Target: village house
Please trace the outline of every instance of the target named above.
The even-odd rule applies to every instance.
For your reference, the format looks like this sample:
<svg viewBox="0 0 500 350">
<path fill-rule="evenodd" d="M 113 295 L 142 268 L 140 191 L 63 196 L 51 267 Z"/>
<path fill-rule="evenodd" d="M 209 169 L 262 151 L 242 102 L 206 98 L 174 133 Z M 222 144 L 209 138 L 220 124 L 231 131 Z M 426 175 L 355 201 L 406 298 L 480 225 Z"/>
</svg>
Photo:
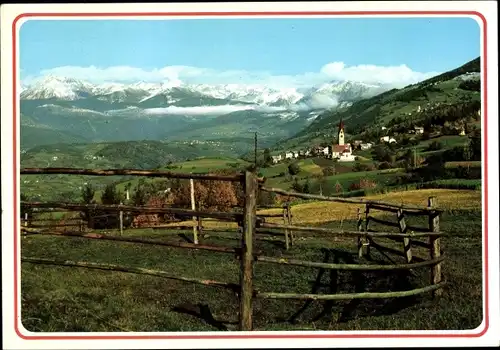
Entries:
<svg viewBox="0 0 500 350">
<path fill-rule="evenodd" d="M 294 158 L 298 158 L 299 156 L 299 152 L 295 151 L 293 151 L 293 156 Z"/>
<path fill-rule="evenodd" d="M 380 138 L 380 142 L 383 143 L 396 143 L 397 141 L 396 142 L 395 138 L 388 136 L 384 136 Z"/>
<path fill-rule="evenodd" d="M 360 144 L 361 151 L 362 150 L 368 150 L 372 148 L 372 143 L 364 143 Z"/>
<path fill-rule="evenodd" d="M 360 146 L 363 142 L 362 140 L 355 140 L 353 143 L 355 147 L 356 147 Z"/>
<path fill-rule="evenodd" d="M 272 160 L 273 164 L 277 164 L 278 162 L 282 160 L 282 156 L 280 155 L 276 155 L 278 156 L 272 156 Z"/>
<path fill-rule="evenodd" d="M 424 132 L 424 128 L 422 127 L 414 127 L 415 133 L 418 134 L 423 134 Z"/>
<path fill-rule="evenodd" d="M 286 152 L 285 155 L 285 159 L 293 159 L 293 152 Z"/>
</svg>

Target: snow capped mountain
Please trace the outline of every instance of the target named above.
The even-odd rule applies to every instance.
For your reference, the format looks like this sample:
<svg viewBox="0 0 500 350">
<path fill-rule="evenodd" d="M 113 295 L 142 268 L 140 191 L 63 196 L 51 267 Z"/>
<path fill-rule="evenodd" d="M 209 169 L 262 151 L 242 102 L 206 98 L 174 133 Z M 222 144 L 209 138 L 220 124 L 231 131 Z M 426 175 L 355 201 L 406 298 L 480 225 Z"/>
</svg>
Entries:
<svg viewBox="0 0 500 350">
<path fill-rule="evenodd" d="M 310 105 L 312 109 L 317 108 L 323 108 L 334 106 L 343 101 L 348 101 L 368 97 L 387 89 L 383 87 L 354 82 L 341 82 L 335 81 L 306 89 L 288 88 L 278 89 L 260 85 L 251 85 L 229 84 L 220 85 L 200 84 L 185 84 L 175 81 L 171 82 L 155 83 L 138 82 L 130 84 L 114 83 L 93 84 L 66 77 L 47 76 L 26 87 L 21 91 L 21 99 L 28 100 L 59 99 L 69 101 L 83 99 L 94 96 L 100 100 L 112 103 L 138 103 L 160 97 L 169 104 L 174 104 L 181 99 L 178 94 L 194 97 L 202 97 L 236 101 L 267 106 L 280 106 L 287 107 L 303 103 Z"/>
<path fill-rule="evenodd" d="M 33 100 L 38 99 L 47 99 L 56 98 L 66 100 L 73 100 L 86 97 L 92 94 L 95 88 L 95 86 L 89 83 L 71 78 L 60 77 L 49 75 L 39 80 L 32 85 L 26 87 L 26 88 L 21 94 L 21 99 L 29 99 Z"/>
<path fill-rule="evenodd" d="M 83 135 L 91 141 L 152 139 L 156 140 L 171 139 L 191 139 L 206 140 L 240 136 L 245 137 L 253 130 L 262 130 L 263 138 L 276 139 L 289 137 L 310 124 L 326 109 L 348 106 L 357 100 L 382 92 L 386 88 L 347 81 L 334 81 L 307 88 L 274 88 L 264 85 L 222 84 L 218 85 L 204 84 L 187 84 L 176 80 L 159 83 L 137 82 L 127 84 L 112 82 L 96 84 L 65 77 L 47 76 L 27 86 L 20 85 L 21 111 L 23 118 L 34 126 Z"/>
</svg>

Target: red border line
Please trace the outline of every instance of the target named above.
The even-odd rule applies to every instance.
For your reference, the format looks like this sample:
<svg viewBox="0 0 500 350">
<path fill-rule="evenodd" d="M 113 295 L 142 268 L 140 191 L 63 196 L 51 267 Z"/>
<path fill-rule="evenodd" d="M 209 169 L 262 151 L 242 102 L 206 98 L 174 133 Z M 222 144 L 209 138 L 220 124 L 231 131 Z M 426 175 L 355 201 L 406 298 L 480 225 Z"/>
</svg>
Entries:
<svg viewBox="0 0 500 350">
<path fill-rule="evenodd" d="M 18 239 L 17 224 L 14 228 L 14 326 L 16 334 L 24 340 L 69 340 L 84 339 L 95 340 L 112 339 L 116 340 L 123 339 L 240 339 L 254 338 L 259 339 L 322 338 L 474 338 L 483 336 L 489 328 L 488 251 L 488 195 L 487 186 L 488 182 L 487 161 L 487 63 L 487 21 L 483 14 L 475 11 L 343 11 L 339 12 L 331 11 L 281 11 L 279 12 L 153 12 L 131 13 L 26 13 L 18 15 L 12 23 L 12 39 L 13 105 L 13 168 L 14 182 L 13 186 L 14 196 L 14 223 L 18 221 L 18 195 L 17 180 L 18 175 L 17 161 L 18 157 L 17 146 L 17 111 L 18 107 L 17 90 L 17 64 L 16 60 L 17 40 L 17 23 L 20 19 L 28 17 L 132 17 L 151 17 L 168 16 L 172 17 L 187 16 L 216 16 L 220 17 L 237 16 L 285 16 L 289 15 L 306 16 L 317 16 L 340 15 L 347 16 L 388 15 L 395 16 L 408 15 L 477 16 L 483 23 L 483 46 L 482 59 L 484 75 L 483 90 L 484 111 L 483 115 L 484 129 L 484 196 L 485 200 L 484 207 L 485 218 L 484 225 L 485 229 L 484 244 L 484 278 L 485 286 L 484 313 L 485 327 L 481 332 L 474 334 L 423 334 L 419 333 L 401 334 L 387 333 L 329 334 L 270 334 L 240 335 L 236 334 L 202 335 L 130 335 L 74 336 L 35 336 L 22 334 L 19 325 L 21 320 L 18 305 L 19 301 L 18 288 L 19 259 L 18 252 Z"/>
</svg>

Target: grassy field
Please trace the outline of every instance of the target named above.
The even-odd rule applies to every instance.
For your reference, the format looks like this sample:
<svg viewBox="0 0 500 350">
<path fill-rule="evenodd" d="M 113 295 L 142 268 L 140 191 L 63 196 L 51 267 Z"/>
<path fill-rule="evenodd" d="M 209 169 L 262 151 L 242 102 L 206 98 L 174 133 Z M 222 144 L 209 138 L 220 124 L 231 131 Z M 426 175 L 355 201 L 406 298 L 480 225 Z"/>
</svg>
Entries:
<svg viewBox="0 0 500 350">
<path fill-rule="evenodd" d="M 230 291 L 147 276 L 76 268 L 47 266 L 22 263 L 22 323 L 28 330 L 37 332 L 78 331 L 195 331 L 236 330 L 238 298 Z M 481 286 L 481 195 L 473 191 L 422 190 L 418 191 L 384 195 L 384 200 L 423 204 L 429 195 L 436 196 L 440 205 L 449 211 L 442 215 L 441 230 L 450 234 L 443 239 L 442 246 L 448 258 L 442 269 L 449 283 L 441 300 L 432 300 L 429 295 L 387 300 L 346 301 L 330 303 L 316 301 L 308 305 L 304 302 L 289 300 L 256 300 L 254 306 L 254 325 L 256 330 L 300 330 L 323 329 L 346 330 L 381 329 L 472 329 L 480 324 L 482 315 Z M 173 275 L 186 276 L 238 283 L 239 263 L 228 254 L 63 237 L 31 236 L 22 240 L 22 255 L 26 256 L 117 264 L 163 270 Z M 277 240 L 258 241 L 257 246 L 264 255 L 318 261 L 323 260 L 327 252 L 340 262 L 357 262 L 355 238 L 302 238 L 287 252 Z M 262 291 L 310 293 L 318 274 L 317 269 L 257 263 L 255 267 L 255 288 Z M 383 291 L 415 288 L 428 284 L 429 275 L 424 271 L 414 277 L 402 274 L 372 273 L 354 274 L 338 271 L 337 293 L 363 289 Z M 294 223 L 304 223 L 336 228 L 343 217 L 343 229 L 354 229 L 356 223 L 352 220 L 355 209 L 338 204 L 308 203 L 293 207 Z M 170 241 L 184 241 L 176 231 L 130 230 L 124 234 Z M 201 240 L 209 244 L 238 246 L 238 237 L 218 237 L 214 235 Z M 411 225 L 425 226 L 428 221 L 411 218 Z M 384 258 L 372 249 L 371 260 L 381 262 Z M 321 280 L 322 284 L 330 285 L 330 277 L 325 274 Z M 328 293 L 328 287 L 319 287 L 318 293 Z M 415 255 L 427 254 L 415 251 Z"/>
</svg>

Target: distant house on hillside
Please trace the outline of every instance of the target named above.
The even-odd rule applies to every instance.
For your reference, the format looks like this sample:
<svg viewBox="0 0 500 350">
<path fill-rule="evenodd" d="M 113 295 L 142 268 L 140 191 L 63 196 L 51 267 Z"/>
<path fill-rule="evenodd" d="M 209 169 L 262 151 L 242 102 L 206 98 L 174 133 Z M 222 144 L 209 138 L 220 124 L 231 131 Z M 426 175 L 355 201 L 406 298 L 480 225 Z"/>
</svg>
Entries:
<svg viewBox="0 0 500 350">
<path fill-rule="evenodd" d="M 360 144 L 361 151 L 362 150 L 368 150 L 372 148 L 372 143 L 364 143 Z"/>
<path fill-rule="evenodd" d="M 299 152 L 295 151 L 293 151 L 293 156 L 294 158 L 298 158 L 299 156 Z"/>
<path fill-rule="evenodd" d="M 388 143 L 394 143 L 398 142 L 392 137 L 388 136 L 384 136 L 380 138 L 380 142 L 383 143 L 387 142 Z"/>
<path fill-rule="evenodd" d="M 355 148 L 361 145 L 363 142 L 362 140 L 355 140 L 353 143 L 353 144 Z"/>
<path fill-rule="evenodd" d="M 293 159 L 293 152 L 286 152 L 285 155 L 285 159 Z"/>
<path fill-rule="evenodd" d="M 424 128 L 422 127 L 414 127 L 415 133 L 418 134 L 423 134 L 424 132 Z"/>
<path fill-rule="evenodd" d="M 282 156 L 280 155 L 276 155 L 278 156 L 272 156 L 272 160 L 273 164 L 276 164 L 282 160 Z"/>
</svg>

